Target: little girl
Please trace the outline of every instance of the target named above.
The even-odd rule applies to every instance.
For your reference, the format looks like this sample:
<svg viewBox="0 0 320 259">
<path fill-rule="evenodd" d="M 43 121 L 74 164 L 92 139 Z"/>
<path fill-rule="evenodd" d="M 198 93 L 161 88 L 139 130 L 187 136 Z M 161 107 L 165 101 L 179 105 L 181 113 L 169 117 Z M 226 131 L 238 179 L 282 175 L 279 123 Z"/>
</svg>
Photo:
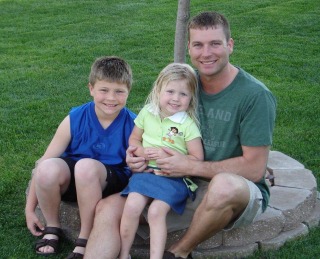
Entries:
<svg viewBox="0 0 320 259">
<path fill-rule="evenodd" d="M 142 156 L 149 160 L 149 167 L 153 168 L 154 173 L 137 173 L 132 176 L 127 187 L 120 195 L 128 197 L 125 205 L 120 227 L 121 241 L 121 250 L 119 259 L 126 259 L 131 258 L 129 254 L 139 223 L 140 216 L 146 205 L 150 204 L 148 211 L 148 221 L 150 229 L 150 259 L 162 258 L 167 237 L 166 216 L 171 208 L 181 216 L 185 208 L 187 199 L 189 195 L 194 199 L 194 185 L 190 184 L 191 180 L 187 178 L 174 178 L 166 177 L 156 165 L 155 159 L 170 156 L 164 152 L 161 147 L 166 146 L 178 151 L 195 159 L 202 160 L 204 156 L 200 132 L 198 128 L 199 123 L 196 116 L 198 91 L 196 74 L 190 65 L 185 64 L 171 63 L 161 71 L 147 100 L 147 104 L 141 111 L 135 121 L 135 125 L 129 139 L 129 145 L 138 147 L 135 153 L 136 156 Z"/>
</svg>

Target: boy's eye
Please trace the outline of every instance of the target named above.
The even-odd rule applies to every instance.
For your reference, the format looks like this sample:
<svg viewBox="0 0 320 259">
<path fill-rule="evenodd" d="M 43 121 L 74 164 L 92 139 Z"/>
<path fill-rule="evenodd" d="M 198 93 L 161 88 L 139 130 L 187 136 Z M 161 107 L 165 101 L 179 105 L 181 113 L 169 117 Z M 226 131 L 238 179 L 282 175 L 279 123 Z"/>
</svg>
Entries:
<svg viewBox="0 0 320 259">
<path fill-rule="evenodd" d="M 119 90 L 117 90 L 117 93 L 123 93 L 125 91 Z"/>
</svg>

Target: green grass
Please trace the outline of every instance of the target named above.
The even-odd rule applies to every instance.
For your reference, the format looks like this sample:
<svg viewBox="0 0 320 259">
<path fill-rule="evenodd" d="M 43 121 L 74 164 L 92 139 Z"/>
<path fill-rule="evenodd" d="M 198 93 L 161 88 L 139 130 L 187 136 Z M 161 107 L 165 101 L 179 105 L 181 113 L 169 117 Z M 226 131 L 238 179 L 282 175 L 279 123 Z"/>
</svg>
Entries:
<svg viewBox="0 0 320 259">
<path fill-rule="evenodd" d="M 36 258 L 31 244 L 37 239 L 30 234 L 26 227 L 24 215 L 25 193 L 34 163 L 44 152 L 61 120 L 68 114 L 70 108 L 91 100 L 87 86 L 89 73 L 91 65 L 96 58 L 105 55 L 117 55 L 127 60 L 132 67 L 134 75 L 134 85 L 128 101 L 128 107 L 137 113 L 141 108 L 153 82 L 161 69 L 173 60 L 173 54 L 177 1 L 167 0 L 116 0 L 100 1 L 48 0 L 10 1 L 0 0 L 0 122 L 0 258 Z M 285 0 L 220 1 L 204 0 L 191 0 L 191 16 L 205 10 L 216 10 L 226 15 L 230 22 L 235 45 L 234 52 L 231 57 L 231 62 L 243 68 L 265 83 L 274 93 L 278 100 L 278 108 L 273 149 L 284 153 L 299 161 L 312 171 L 320 184 L 320 143 L 319 139 L 320 117 L 319 56 L 320 4 L 318 0 L 301 1 Z M 320 244 L 320 230 L 317 228 L 310 231 L 309 236 L 287 244 L 278 251 L 266 253 L 258 252 L 251 258 L 317 258 Z M 64 258 L 72 248 L 72 243 L 63 243 L 62 252 L 57 258 Z"/>
</svg>

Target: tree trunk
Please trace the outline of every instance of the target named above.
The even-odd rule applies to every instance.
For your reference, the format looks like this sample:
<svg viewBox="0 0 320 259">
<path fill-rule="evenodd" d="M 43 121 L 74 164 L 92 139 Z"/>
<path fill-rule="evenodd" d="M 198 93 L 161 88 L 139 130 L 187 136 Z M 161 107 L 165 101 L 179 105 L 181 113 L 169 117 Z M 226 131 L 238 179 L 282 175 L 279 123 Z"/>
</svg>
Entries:
<svg viewBox="0 0 320 259">
<path fill-rule="evenodd" d="M 189 12 L 190 6 L 190 0 L 178 0 L 177 22 L 176 23 L 175 41 L 174 52 L 174 62 L 183 63 L 187 62 L 186 61 L 186 53 L 187 31 L 187 24 L 190 16 Z"/>
</svg>

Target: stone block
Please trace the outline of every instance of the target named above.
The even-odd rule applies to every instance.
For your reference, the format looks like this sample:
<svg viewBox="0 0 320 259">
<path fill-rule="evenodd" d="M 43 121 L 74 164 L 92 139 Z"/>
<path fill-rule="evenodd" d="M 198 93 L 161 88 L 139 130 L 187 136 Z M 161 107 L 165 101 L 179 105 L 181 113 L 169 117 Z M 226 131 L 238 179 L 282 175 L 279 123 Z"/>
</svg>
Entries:
<svg viewBox="0 0 320 259">
<path fill-rule="evenodd" d="M 273 173 L 275 186 L 291 187 L 294 188 L 310 190 L 314 194 L 314 198 L 316 198 L 317 194 L 317 183 L 315 178 L 311 171 L 306 169 L 291 169 L 289 170 L 274 170 Z"/>
<path fill-rule="evenodd" d="M 222 232 L 219 232 L 219 233 L 198 245 L 197 248 L 204 249 L 209 249 L 217 247 L 222 245 Z M 186 229 L 182 230 L 176 231 L 169 233 L 168 232 L 166 244 L 166 249 L 167 249 L 174 244 L 180 240 L 185 233 Z M 138 248 L 142 246 L 149 246 L 150 242 L 149 238 L 145 240 L 140 237 L 141 236 L 136 235 L 133 245 L 133 246 Z"/>
<path fill-rule="evenodd" d="M 250 244 L 245 246 L 231 247 L 221 247 L 210 249 L 205 250 L 201 250 L 195 249 L 192 253 L 193 258 L 196 259 L 209 259 L 207 258 L 214 259 L 229 259 L 244 258 L 250 256 L 257 250 L 258 250 L 258 244 L 254 243 L 255 244 Z"/>
<path fill-rule="evenodd" d="M 223 246 L 241 246 L 246 245 L 260 241 L 273 238 L 279 235 L 285 225 L 286 220 L 284 216 L 281 211 L 268 207 L 265 212 L 261 214 L 257 220 L 251 224 L 247 226 L 238 228 L 228 231 L 223 231 Z"/>
<path fill-rule="evenodd" d="M 307 225 L 309 229 L 312 228 L 318 227 L 319 226 L 320 218 L 320 200 L 317 200 L 316 203 L 316 205 L 313 210 L 311 214 L 303 223 Z"/>
<path fill-rule="evenodd" d="M 305 168 L 304 165 L 290 157 L 280 152 L 276 151 L 270 151 L 269 154 L 269 158 L 267 167 L 270 172 L 273 173 L 274 170 L 285 169 L 303 169 Z"/>
<path fill-rule="evenodd" d="M 81 224 L 80 216 L 78 206 L 76 202 L 61 202 L 60 207 L 60 221 L 65 234 L 68 238 L 69 240 L 74 241 L 78 236 L 80 232 Z"/>
<path fill-rule="evenodd" d="M 278 236 L 275 238 L 259 242 L 259 248 L 264 251 L 275 250 L 279 249 L 282 246 L 287 242 L 290 241 L 297 239 L 303 236 L 305 236 L 309 233 L 308 228 L 307 226 L 301 223 L 300 223 L 297 228 L 294 229 L 289 231 L 283 232 Z"/>
<path fill-rule="evenodd" d="M 315 205 L 315 201 L 313 193 L 309 190 L 275 186 L 270 189 L 271 194 L 269 203 L 269 207 L 276 209 L 281 210 L 286 219 L 286 222 L 283 231 L 287 231 L 298 227 L 298 225 L 309 217 Z"/>
</svg>

